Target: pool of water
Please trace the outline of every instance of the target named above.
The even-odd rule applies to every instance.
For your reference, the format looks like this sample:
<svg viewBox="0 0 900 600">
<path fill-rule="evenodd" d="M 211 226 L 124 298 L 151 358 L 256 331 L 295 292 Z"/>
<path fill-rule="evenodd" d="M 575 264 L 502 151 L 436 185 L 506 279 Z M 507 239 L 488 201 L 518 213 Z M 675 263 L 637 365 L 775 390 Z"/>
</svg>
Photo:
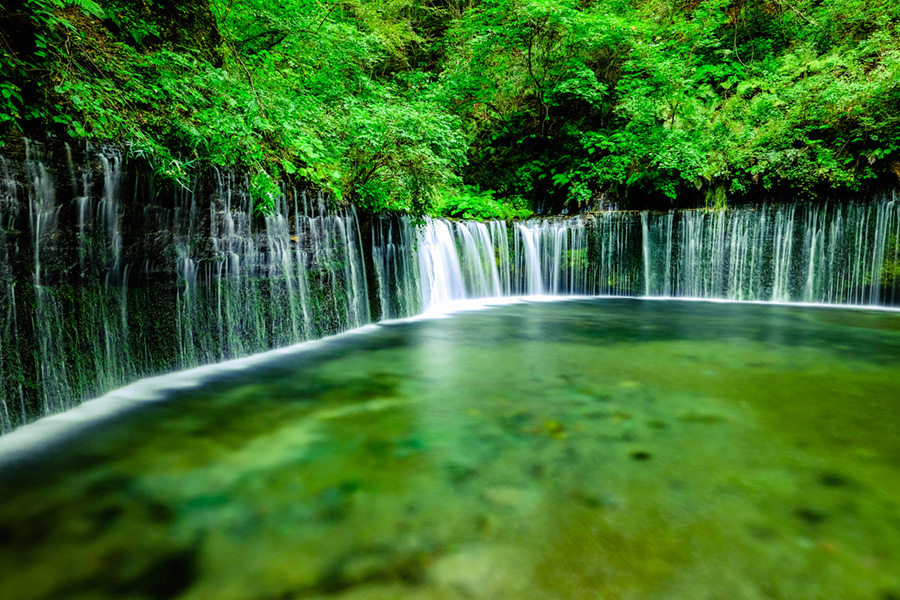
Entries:
<svg viewBox="0 0 900 600">
<path fill-rule="evenodd" d="M 208 376 L 201 386 L 179 391 L 0 465 L 0 599 L 368 599 L 372 600 L 559 599 L 839 599 L 900 600 L 900 312 L 626 299 L 518 303 L 439 319 L 390 323 L 276 356 L 243 370 Z"/>
</svg>

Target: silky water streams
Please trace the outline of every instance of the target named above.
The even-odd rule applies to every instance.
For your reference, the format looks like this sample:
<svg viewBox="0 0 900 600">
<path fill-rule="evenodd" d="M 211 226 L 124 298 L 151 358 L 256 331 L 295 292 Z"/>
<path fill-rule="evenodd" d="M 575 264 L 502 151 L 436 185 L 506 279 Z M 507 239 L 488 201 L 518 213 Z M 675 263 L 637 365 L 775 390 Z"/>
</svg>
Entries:
<svg viewBox="0 0 900 600">
<path fill-rule="evenodd" d="M 54 419 L 74 432 L 38 446 L 42 429 L 32 425 L 0 439 L 0 597 L 14 599 L 267 599 L 271 598 L 400 599 L 792 599 L 900 599 L 900 369 L 900 312 L 753 304 L 598 298 L 514 303 L 444 318 L 390 322 L 266 355 L 251 366 L 232 364 L 173 377 L 169 391 L 159 391 L 166 378 L 133 385 Z M 99 423 L 79 422 L 79 414 L 117 401 L 136 405 Z M 155 402 L 140 401 L 154 385 Z"/>
</svg>

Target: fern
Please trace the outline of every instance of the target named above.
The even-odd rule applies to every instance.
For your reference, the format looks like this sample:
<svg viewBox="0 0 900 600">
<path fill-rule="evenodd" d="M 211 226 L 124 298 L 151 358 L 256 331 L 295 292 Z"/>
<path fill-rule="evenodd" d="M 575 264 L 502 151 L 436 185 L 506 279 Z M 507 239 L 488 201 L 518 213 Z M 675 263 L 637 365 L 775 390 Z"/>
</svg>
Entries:
<svg viewBox="0 0 900 600">
<path fill-rule="evenodd" d="M 101 19 L 105 19 L 105 13 L 101 6 L 94 0 L 55 0 L 56 5 L 61 8 L 67 5 L 73 5 L 78 7 L 86 14 Z"/>
</svg>

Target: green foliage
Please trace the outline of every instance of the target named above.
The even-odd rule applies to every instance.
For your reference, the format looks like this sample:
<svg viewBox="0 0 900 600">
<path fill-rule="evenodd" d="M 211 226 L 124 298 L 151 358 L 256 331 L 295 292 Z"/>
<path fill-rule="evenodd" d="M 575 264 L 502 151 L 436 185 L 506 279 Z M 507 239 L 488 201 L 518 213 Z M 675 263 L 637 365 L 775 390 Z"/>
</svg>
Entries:
<svg viewBox="0 0 900 600">
<path fill-rule="evenodd" d="M 495 192 L 491 190 L 483 191 L 474 186 L 462 186 L 454 192 L 446 191 L 438 195 L 435 207 L 437 214 L 454 218 L 481 220 L 501 220 L 526 219 L 534 213 L 527 208 L 528 204 L 523 198 L 508 199 L 505 203 L 494 198 Z"/>
<path fill-rule="evenodd" d="M 471 11 L 453 28 L 454 44 L 463 50 L 447 64 L 446 83 L 474 133 L 467 179 L 507 194 L 543 198 L 551 208 L 578 205 L 605 193 L 645 205 L 655 197 L 666 203 L 677 199 L 721 205 L 728 196 L 775 189 L 810 190 L 828 188 L 863 192 L 876 178 L 888 186 L 897 182 L 891 172 L 900 151 L 900 103 L 898 9 L 897 3 L 832 0 L 786 4 L 714 0 L 682 3 L 641 0 L 631 3 L 609 0 L 583 5 L 560 0 L 521 2 L 496 0 Z"/>
<path fill-rule="evenodd" d="M 335 142 L 340 155 L 346 162 L 347 188 L 363 207 L 373 210 L 388 208 L 421 212 L 427 209 L 434 186 L 455 182 L 455 173 L 465 160 L 465 141 L 461 133 L 458 119 L 446 113 L 433 102 L 407 94 L 406 100 L 391 87 L 374 86 L 346 103 L 345 136 Z"/>
<path fill-rule="evenodd" d="M 87 15 L 102 19 L 105 17 L 105 12 L 101 6 L 94 0 L 51 0 L 55 6 L 61 8 L 70 5 L 78 7 Z"/>
<path fill-rule="evenodd" d="M 0 81 L 0 123 L 8 121 L 15 121 L 20 118 L 20 110 L 23 103 L 23 99 L 21 95 L 21 89 L 15 82 L 8 81 Z"/>
<path fill-rule="evenodd" d="M 245 171 L 260 210 L 273 206 L 284 177 L 298 178 L 373 212 L 387 209 L 482 218 L 517 218 L 531 209 L 541 212 L 585 209 L 603 197 L 643 207 L 677 202 L 722 207 L 732 198 L 777 191 L 807 196 L 823 190 L 862 191 L 896 184 L 900 169 L 900 6 L 892 0 L 796 0 L 792 2 L 729 0 L 497 0 L 431 3 L 420 0 L 207 0 L 130 2 L 126 0 L 23 0 L 23 9 L 0 21 L 0 128 L 52 125 L 74 137 L 126 143 L 134 156 L 145 157 L 161 177 L 186 186 L 194 168 L 214 165 Z"/>
</svg>

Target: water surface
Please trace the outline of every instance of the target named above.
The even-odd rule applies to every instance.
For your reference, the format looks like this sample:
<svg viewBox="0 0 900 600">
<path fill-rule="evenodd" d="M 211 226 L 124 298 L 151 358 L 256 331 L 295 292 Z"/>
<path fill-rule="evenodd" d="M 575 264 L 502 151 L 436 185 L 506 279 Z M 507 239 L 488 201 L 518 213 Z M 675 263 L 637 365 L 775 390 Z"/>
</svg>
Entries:
<svg viewBox="0 0 900 600">
<path fill-rule="evenodd" d="M 366 334 L 336 337 L 309 351 L 281 354 L 248 370 L 210 377 L 200 388 L 169 392 L 164 401 L 145 405 L 0 468 L 0 597 L 22 599 L 244 599 L 307 598 L 391 600 L 534 599 L 843 599 L 898 600 L 900 594 L 900 312 L 623 299 L 522 303 L 440 319 L 382 324 Z"/>
</svg>

